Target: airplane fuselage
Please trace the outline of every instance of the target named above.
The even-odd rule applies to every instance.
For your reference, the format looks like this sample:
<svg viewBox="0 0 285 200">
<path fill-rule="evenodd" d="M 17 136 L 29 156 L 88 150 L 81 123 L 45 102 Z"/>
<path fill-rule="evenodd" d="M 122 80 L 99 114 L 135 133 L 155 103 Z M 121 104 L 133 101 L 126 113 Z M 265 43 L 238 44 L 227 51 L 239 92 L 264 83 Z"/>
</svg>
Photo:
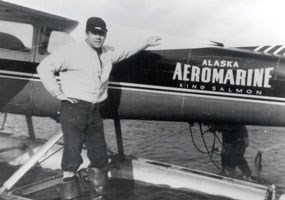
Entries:
<svg viewBox="0 0 285 200">
<path fill-rule="evenodd" d="M 215 122 L 218 123 L 238 123 L 260 125 L 267 125 L 282 126 L 284 123 L 284 85 L 283 87 L 285 65 L 284 58 L 280 56 L 267 55 L 238 49 L 230 49 L 218 47 L 207 47 L 209 48 L 174 50 L 167 50 L 143 52 L 126 61 L 121 63 L 113 69 L 110 81 L 110 92 L 117 93 L 120 97 L 119 110 L 120 117 L 136 117 L 139 112 L 141 118 L 185 121 Z"/>
</svg>

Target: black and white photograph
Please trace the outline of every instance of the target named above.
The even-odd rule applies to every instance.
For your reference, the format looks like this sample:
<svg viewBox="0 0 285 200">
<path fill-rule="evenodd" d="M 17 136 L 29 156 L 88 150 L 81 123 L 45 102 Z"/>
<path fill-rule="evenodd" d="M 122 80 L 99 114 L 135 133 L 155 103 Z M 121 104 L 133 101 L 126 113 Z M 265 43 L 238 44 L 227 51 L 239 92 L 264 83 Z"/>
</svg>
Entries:
<svg viewBox="0 0 285 200">
<path fill-rule="evenodd" d="M 276 0 L 111 0 L 0 0 L 0 200 L 285 200 L 285 50 L 284 1 Z"/>
</svg>

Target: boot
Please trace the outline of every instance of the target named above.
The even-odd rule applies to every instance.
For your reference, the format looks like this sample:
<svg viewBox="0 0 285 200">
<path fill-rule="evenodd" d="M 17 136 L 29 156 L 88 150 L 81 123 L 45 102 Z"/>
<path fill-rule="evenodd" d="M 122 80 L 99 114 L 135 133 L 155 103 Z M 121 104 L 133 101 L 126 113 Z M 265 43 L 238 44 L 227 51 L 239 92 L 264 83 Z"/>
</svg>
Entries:
<svg viewBox="0 0 285 200">
<path fill-rule="evenodd" d="M 61 191 L 60 199 L 61 198 L 63 200 L 76 200 L 79 195 L 80 195 L 80 191 L 79 187 L 78 178 L 77 176 L 72 176 L 74 177 L 64 178 L 63 181 Z"/>
<path fill-rule="evenodd" d="M 90 167 L 88 170 L 88 176 L 90 192 L 90 199 L 93 200 L 105 200 L 106 198 L 107 190 L 106 192 L 107 180 L 108 182 L 107 170 L 103 169 L 96 168 Z"/>
</svg>

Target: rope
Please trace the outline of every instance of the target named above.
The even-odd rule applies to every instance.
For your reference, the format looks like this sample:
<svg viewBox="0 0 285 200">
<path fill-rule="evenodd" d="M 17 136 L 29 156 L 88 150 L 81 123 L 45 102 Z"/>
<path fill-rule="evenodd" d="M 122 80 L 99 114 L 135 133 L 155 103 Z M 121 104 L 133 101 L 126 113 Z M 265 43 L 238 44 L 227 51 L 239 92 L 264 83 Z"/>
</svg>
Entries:
<svg viewBox="0 0 285 200">
<path fill-rule="evenodd" d="M 34 167 L 38 166 L 39 165 L 51 157 L 62 149 L 63 149 L 63 146 L 61 147 L 57 150 L 53 152 L 53 153 L 46 157 L 40 162 L 37 163 Z"/>
<path fill-rule="evenodd" d="M 205 140 L 204 135 L 206 132 L 211 132 L 210 129 L 209 129 L 204 132 L 203 132 L 202 128 L 202 124 L 200 123 L 199 125 L 200 131 L 203 141 L 205 147 L 207 151 L 209 157 L 211 161 L 216 167 L 218 169 L 221 171 L 223 170 L 216 164 L 217 163 L 213 160 L 212 155 L 213 153 L 210 152 L 208 148 L 207 144 Z M 212 148 L 212 152 L 214 151 L 214 147 L 215 143 L 213 142 Z M 214 139 L 213 141 L 215 141 Z"/>
<path fill-rule="evenodd" d="M 221 145 L 222 145 L 222 141 L 221 140 L 217 134 L 216 131 L 212 131 L 209 129 L 204 132 L 209 132 L 213 134 L 214 134 L 213 148 L 212 146 L 213 150 L 212 151 L 214 154 L 221 155 L 221 153 L 215 153 L 219 150 L 216 148 L 215 149 L 216 144 L 215 146 L 216 142 L 216 138 Z"/>
<path fill-rule="evenodd" d="M 276 148 L 277 147 L 283 146 L 285 144 L 281 143 L 279 144 L 278 144 L 268 148 L 260 150 L 259 149 L 255 158 L 255 163 L 259 170 L 261 170 L 262 166 L 262 153 L 264 153 L 271 150 Z"/>
<path fill-rule="evenodd" d="M 285 145 L 283 144 L 285 143 L 282 143 L 275 145 L 271 147 L 261 150 L 258 151 L 264 152 L 274 149 L 277 147 Z"/>
<path fill-rule="evenodd" d="M 190 127 L 190 133 L 193 144 L 197 151 L 203 154 L 207 154 L 211 161 L 217 168 L 217 169 L 222 170 L 216 163 L 213 159 L 213 155 L 216 154 L 217 149 L 215 148 L 216 144 L 216 141 L 220 142 L 221 145 L 222 143 L 222 142 L 218 136 L 215 131 L 211 131 L 211 129 L 208 129 L 205 131 L 202 130 L 202 125 L 201 123 L 199 124 L 200 132 L 203 142 L 204 146 L 206 150 L 206 151 L 201 150 L 198 146 L 194 138 L 192 129 L 192 125 L 193 124 L 189 123 Z M 209 149 L 205 139 L 205 134 L 208 132 L 214 134 L 214 137 L 211 149 L 211 152 Z"/>
<path fill-rule="evenodd" d="M 190 132 L 191 138 L 195 148 L 196 148 L 197 151 L 203 154 L 208 154 L 208 152 L 206 151 L 202 151 L 198 146 L 195 141 L 193 134 L 192 127 L 191 123 L 190 125 Z"/>
<path fill-rule="evenodd" d="M 259 170 L 261 170 L 262 166 L 262 152 L 260 151 L 259 150 L 255 158 L 255 163 Z"/>
</svg>

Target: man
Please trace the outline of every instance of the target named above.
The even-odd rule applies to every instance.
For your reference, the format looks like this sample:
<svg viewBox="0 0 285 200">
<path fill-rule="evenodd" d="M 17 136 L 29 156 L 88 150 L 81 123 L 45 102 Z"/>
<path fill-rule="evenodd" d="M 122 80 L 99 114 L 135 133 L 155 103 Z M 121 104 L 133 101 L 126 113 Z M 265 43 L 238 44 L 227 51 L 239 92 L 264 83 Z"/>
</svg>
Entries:
<svg viewBox="0 0 285 200">
<path fill-rule="evenodd" d="M 251 173 L 252 173 L 246 160 L 244 156 L 246 148 L 247 148 L 249 144 L 248 133 L 246 127 L 243 125 L 212 125 L 212 130 L 218 131 L 222 133 L 222 137 L 223 145 L 222 143 L 221 163 L 222 169 L 224 173 L 232 177 L 235 173 L 235 168 L 238 167 L 241 171 L 244 179 L 247 180 L 251 180 Z"/>
<path fill-rule="evenodd" d="M 62 199 L 74 199 L 79 195 L 78 184 L 76 173 L 82 161 L 81 152 L 83 144 L 85 144 L 90 162 L 88 170 L 88 178 L 90 185 L 90 193 L 91 199 L 104 199 L 106 192 L 107 172 L 106 167 L 108 160 L 106 150 L 106 143 L 103 128 L 103 124 L 100 113 L 100 103 L 104 101 L 107 97 L 107 90 L 109 75 L 112 69 L 112 65 L 150 46 L 154 46 L 159 44 L 161 38 L 154 36 L 147 39 L 144 43 L 126 51 L 118 51 L 112 47 L 103 46 L 107 33 L 107 28 L 105 22 L 100 18 L 96 17 L 92 17 L 87 20 L 86 27 L 86 41 L 81 44 L 75 44 L 69 45 L 55 52 L 43 60 L 37 69 L 40 77 L 44 85 L 48 91 L 62 102 L 60 120 L 63 133 L 64 142 L 64 146 L 62 162 L 63 178 Z M 55 75 L 56 72 L 60 72 L 61 81 L 61 85 L 58 84 Z"/>
</svg>

